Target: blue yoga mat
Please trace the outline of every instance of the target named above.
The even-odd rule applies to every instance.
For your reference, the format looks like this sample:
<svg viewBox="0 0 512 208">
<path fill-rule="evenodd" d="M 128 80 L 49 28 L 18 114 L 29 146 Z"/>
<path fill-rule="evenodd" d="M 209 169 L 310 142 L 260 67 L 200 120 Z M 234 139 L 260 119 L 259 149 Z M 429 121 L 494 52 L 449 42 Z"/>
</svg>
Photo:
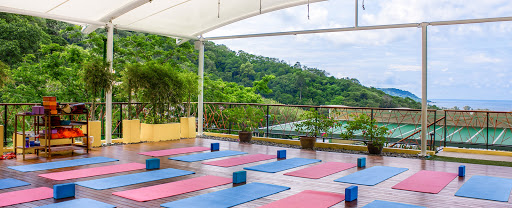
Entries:
<svg viewBox="0 0 512 208">
<path fill-rule="evenodd" d="M 290 189 L 289 187 L 275 185 L 262 183 L 253 182 L 245 185 L 230 188 L 215 192 L 205 194 L 184 199 L 167 203 L 161 204 L 162 207 L 173 208 L 206 208 L 204 207 L 213 208 L 224 208 L 231 207 L 251 201 L 274 194 Z"/>
<path fill-rule="evenodd" d="M 192 174 L 195 172 L 177 169 L 169 168 L 165 169 L 151 171 L 132 174 L 111 177 L 98 179 L 79 182 L 75 182 L 75 184 L 93 189 L 100 190 L 113 188 L 125 186 L 142 183 L 164 179 L 170 178 Z"/>
<path fill-rule="evenodd" d="M 472 198 L 491 200 L 504 202 L 508 202 L 509 198 L 512 188 L 512 179 L 503 178 L 486 176 L 479 176 L 477 175 L 472 177 L 466 182 L 463 185 L 454 195 L 457 196 Z"/>
<path fill-rule="evenodd" d="M 23 181 L 11 178 L 6 178 L 8 179 L 0 179 L 0 190 L 2 189 L 6 189 L 16 187 L 29 185 L 31 184 Z"/>
<path fill-rule="evenodd" d="M 247 154 L 246 152 L 235 151 L 229 150 L 225 150 L 227 151 L 221 151 L 202 153 L 189 155 L 174 157 L 170 157 L 169 159 L 187 162 L 193 162 L 211 159 L 223 157 L 232 156 L 236 155 Z"/>
<path fill-rule="evenodd" d="M 86 198 L 82 198 L 80 199 L 76 199 L 63 202 L 40 206 L 37 208 L 71 208 L 69 207 L 76 208 L 114 208 L 117 206 L 110 204 L 109 204 L 91 199 Z"/>
<path fill-rule="evenodd" d="M 289 169 L 302 166 L 307 165 L 312 163 L 321 162 L 321 160 L 314 159 L 300 158 L 292 158 L 290 159 L 282 160 L 263 164 L 244 168 L 244 169 L 249 170 L 259 171 L 273 173 L 278 172 Z"/>
<path fill-rule="evenodd" d="M 29 172 L 36 171 L 53 169 L 69 167 L 85 165 L 109 162 L 117 161 L 119 160 L 105 157 L 93 157 L 91 158 L 86 158 L 70 160 L 51 162 L 34 164 L 30 165 L 16 166 L 9 166 L 8 168 L 19 171 L 24 172 Z"/>
<path fill-rule="evenodd" d="M 409 170 L 406 168 L 400 168 L 384 166 L 373 166 L 375 167 L 368 168 L 337 179 L 334 181 L 339 182 L 363 185 L 373 186 L 403 172 Z"/>
<path fill-rule="evenodd" d="M 386 201 L 376 200 L 364 206 L 363 208 L 425 208 L 427 207 L 413 205 L 401 203 L 392 202 Z"/>
</svg>

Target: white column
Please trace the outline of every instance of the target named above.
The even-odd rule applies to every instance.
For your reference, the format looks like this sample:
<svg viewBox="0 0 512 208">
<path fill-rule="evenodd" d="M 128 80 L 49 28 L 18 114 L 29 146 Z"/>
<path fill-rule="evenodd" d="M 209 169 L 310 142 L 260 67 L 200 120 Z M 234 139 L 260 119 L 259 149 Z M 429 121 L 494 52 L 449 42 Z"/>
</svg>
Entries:
<svg viewBox="0 0 512 208">
<path fill-rule="evenodd" d="M 203 117 L 204 119 L 203 111 L 204 113 L 203 104 L 203 93 L 204 67 L 204 44 L 203 40 L 202 40 L 195 42 L 199 44 L 199 63 L 198 74 L 199 78 L 198 82 L 198 88 L 199 92 L 198 99 L 198 135 L 203 135 Z"/>
<path fill-rule="evenodd" d="M 112 111 L 112 88 L 106 91 L 106 114 L 105 131 L 105 135 L 106 143 L 108 144 L 112 143 Z M 114 28 L 112 23 L 108 23 L 107 26 L 107 62 L 109 62 L 109 69 L 113 74 L 113 32 Z"/>
<path fill-rule="evenodd" d="M 421 154 L 422 156 L 426 156 L 426 150 L 427 146 L 426 143 L 428 134 L 427 133 L 427 124 L 428 126 L 427 119 L 427 107 L 428 109 L 427 102 L 427 27 L 428 23 L 421 23 L 422 33 L 422 98 L 421 121 Z"/>
</svg>

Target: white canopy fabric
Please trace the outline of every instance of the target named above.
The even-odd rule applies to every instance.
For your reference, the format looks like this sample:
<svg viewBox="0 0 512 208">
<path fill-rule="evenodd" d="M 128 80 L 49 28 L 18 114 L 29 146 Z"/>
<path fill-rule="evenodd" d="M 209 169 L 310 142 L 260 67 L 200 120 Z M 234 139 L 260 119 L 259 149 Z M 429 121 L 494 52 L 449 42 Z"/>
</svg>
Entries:
<svg viewBox="0 0 512 208">
<path fill-rule="evenodd" d="M 47 18 L 82 25 L 84 33 L 89 33 L 101 27 L 107 27 L 107 59 L 110 63 L 110 71 L 113 71 L 112 63 L 113 59 L 113 28 L 124 30 L 137 31 L 179 38 L 183 40 L 191 39 L 198 40 L 200 35 L 223 26 L 254 16 L 265 13 L 286 8 L 326 0 L 0 0 L 0 12 L 12 13 Z M 198 106 L 198 133 L 202 135 L 203 99 L 203 75 L 204 47 L 203 38 L 199 41 L 200 49 L 200 60 L 198 74 L 200 75 L 199 86 L 200 95 L 198 97 L 199 102 Z M 112 111 L 112 91 L 106 93 L 106 107 L 105 138 L 107 143 L 111 143 Z"/>
<path fill-rule="evenodd" d="M 326 0 L 0 0 L 0 12 L 16 13 L 53 19 L 82 25 L 86 33 L 91 32 L 100 27 L 104 27 L 110 20 L 116 29 L 136 31 L 189 39 L 196 39 L 200 35 L 228 24 L 264 13 L 286 8 Z"/>
</svg>

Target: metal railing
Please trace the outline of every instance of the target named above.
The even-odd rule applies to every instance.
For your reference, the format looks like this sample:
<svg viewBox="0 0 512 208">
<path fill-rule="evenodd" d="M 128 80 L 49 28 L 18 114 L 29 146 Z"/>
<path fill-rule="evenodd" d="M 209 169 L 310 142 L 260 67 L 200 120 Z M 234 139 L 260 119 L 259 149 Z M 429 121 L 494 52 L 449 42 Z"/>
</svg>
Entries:
<svg viewBox="0 0 512 208">
<path fill-rule="evenodd" d="M 302 134 L 295 130 L 294 124 L 301 121 L 300 116 L 306 110 L 313 108 L 326 115 L 332 116 L 342 122 L 342 128 L 332 129 L 322 141 L 337 142 L 342 139 L 340 134 L 352 114 L 366 114 L 377 121 L 380 125 L 388 127 L 391 133 L 388 137 L 388 146 L 419 149 L 421 126 L 421 109 L 385 108 L 347 107 L 341 106 L 320 106 L 242 103 L 228 103 L 210 102 L 205 104 L 204 129 L 211 131 L 232 134 L 238 132 L 241 128 L 229 122 L 223 111 L 230 108 L 252 106 L 264 111 L 265 115 L 261 120 L 256 135 L 289 139 L 296 139 Z M 433 151 L 436 147 L 447 146 L 469 147 L 491 149 L 512 150 L 512 112 L 484 111 L 444 110 L 428 110 L 427 119 L 429 125 L 427 143 Z M 350 140 L 365 141 L 361 134 L 357 134 Z"/>
<path fill-rule="evenodd" d="M 132 112 L 129 116 L 128 108 L 129 104 L 126 102 L 113 102 L 112 108 L 112 138 L 122 138 L 122 120 L 130 118 L 133 119 L 140 119 L 141 121 L 145 121 L 151 110 L 150 104 L 137 102 L 131 103 L 132 107 Z M 12 143 L 12 139 L 14 132 L 14 122 L 16 113 L 31 112 L 31 107 L 37 105 L 41 105 L 41 103 L 0 103 L 0 124 L 4 125 L 4 146 L 8 146 Z M 167 115 L 159 115 L 166 117 L 166 120 L 170 122 L 179 122 L 179 118 L 185 115 L 185 105 L 172 108 Z M 104 123 L 106 118 L 105 113 L 105 103 L 95 103 L 95 115 L 96 119 L 102 122 L 101 130 L 103 140 L 105 133 Z M 193 102 L 192 109 L 192 116 L 196 116 L 197 112 L 197 104 Z M 31 124 L 27 123 L 26 125 L 27 129 L 25 130 L 31 130 Z M 90 109 L 92 103 L 85 103 L 88 107 Z M 89 119 L 91 119 L 91 109 L 89 111 Z M 62 104 L 76 104 L 74 103 L 59 103 Z"/>
<path fill-rule="evenodd" d="M 245 108 L 251 106 L 259 109 L 264 112 L 264 117 L 261 118 L 255 135 L 289 139 L 295 139 L 302 134 L 295 130 L 294 124 L 301 121 L 300 117 L 303 112 L 313 108 L 321 113 L 334 117 L 342 123 L 342 127 L 329 131 L 328 136 L 321 138 L 327 142 L 340 142 L 341 138 L 340 134 L 344 129 L 343 127 L 350 118 L 350 114 L 366 114 L 377 120 L 379 124 L 387 127 L 392 133 L 387 137 L 389 146 L 405 148 L 416 148 L 420 145 L 421 111 L 420 109 L 350 107 L 336 106 L 285 105 L 279 104 L 231 103 L 217 102 L 205 102 L 204 107 L 204 124 L 203 128 L 207 131 L 235 134 L 240 131 L 240 127 L 230 122 L 223 110 L 231 108 Z M 429 110 L 427 116 L 429 126 L 427 135 L 431 135 L 428 144 L 433 150 L 435 146 L 447 146 L 470 147 L 490 149 L 512 150 L 512 112 L 450 110 Z M 113 102 L 113 115 L 112 134 L 113 138 L 122 138 L 122 120 L 127 118 L 140 119 L 143 123 L 151 111 L 151 106 L 146 103 L 132 103 L 132 113 L 128 116 L 128 102 Z M 23 112 L 30 111 L 32 106 L 41 103 L 0 103 L 0 121 L 4 126 L 4 144 L 6 145 L 11 142 L 14 129 L 14 114 Z M 170 122 L 179 122 L 179 118 L 185 115 L 185 105 L 171 108 L 168 114 L 158 116 L 163 116 Z M 104 103 L 98 103 L 95 113 L 98 119 L 104 122 L 105 118 Z M 196 116 L 197 110 L 197 103 L 193 103 L 192 116 Z M 355 137 L 350 140 L 364 141 L 361 135 L 356 133 Z M 102 133 L 104 136 L 104 125 L 102 125 Z"/>
</svg>

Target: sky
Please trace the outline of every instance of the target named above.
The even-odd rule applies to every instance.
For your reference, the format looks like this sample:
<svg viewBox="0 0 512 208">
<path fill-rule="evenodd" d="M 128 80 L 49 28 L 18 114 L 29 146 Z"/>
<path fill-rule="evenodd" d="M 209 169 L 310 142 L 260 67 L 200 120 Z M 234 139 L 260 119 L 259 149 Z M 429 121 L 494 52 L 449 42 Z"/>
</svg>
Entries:
<svg viewBox="0 0 512 208">
<path fill-rule="evenodd" d="M 277 58 L 292 64 L 299 62 L 303 65 L 327 71 L 330 75 L 340 78 L 344 77 L 357 78 L 363 85 L 384 88 L 396 88 L 409 91 L 421 98 L 421 28 L 407 28 L 383 30 L 344 32 L 225 40 L 213 41 L 218 44 L 223 44 L 235 51 L 241 50 L 253 54 Z M 428 99 L 512 100 L 512 22 L 489 23 L 446 26 L 428 26 Z M 359 0 L 359 26 L 394 24 L 512 16 L 512 1 L 507 0 L 364 0 L 364 11 L 361 6 L 363 1 Z M 315 29 L 347 27 L 354 27 L 355 0 L 331 0 L 310 5 L 308 20 L 308 7 L 304 5 L 259 15 L 218 29 L 205 34 L 204 37 Z"/>
</svg>

